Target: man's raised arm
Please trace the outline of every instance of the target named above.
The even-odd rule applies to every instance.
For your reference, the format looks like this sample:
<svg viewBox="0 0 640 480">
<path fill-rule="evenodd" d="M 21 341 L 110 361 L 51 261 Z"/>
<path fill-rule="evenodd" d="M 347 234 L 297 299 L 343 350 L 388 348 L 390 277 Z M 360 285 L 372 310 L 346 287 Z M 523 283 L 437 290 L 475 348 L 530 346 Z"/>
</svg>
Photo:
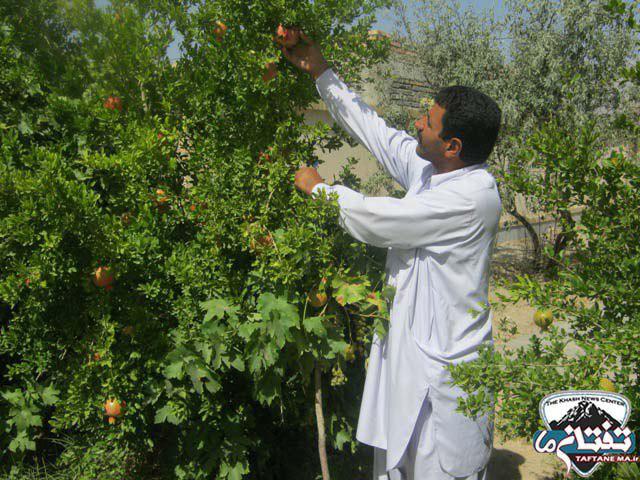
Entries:
<svg viewBox="0 0 640 480">
<path fill-rule="evenodd" d="M 312 189 L 312 195 L 321 195 L 320 191 L 324 190 L 325 194 L 337 193 L 340 212 L 339 222 L 341 227 L 354 238 L 360 241 L 377 247 L 406 249 L 421 248 L 432 249 L 463 242 L 483 228 L 474 216 L 474 204 L 470 199 L 452 192 L 444 190 L 438 191 L 428 190 L 419 194 L 401 199 L 390 197 L 367 197 L 342 185 L 329 186 L 323 183 L 317 183 Z"/>
<path fill-rule="evenodd" d="M 294 65 L 310 74 L 316 80 L 316 86 L 321 97 L 325 102 L 334 120 L 356 140 L 367 148 L 395 180 L 406 189 L 418 178 L 427 162 L 418 157 L 416 152 L 417 140 L 405 132 L 388 127 L 385 121 L 377 115 L 374 109 L 367 104 L 347 87 L 331 68 L 324 58 L 318 46 L 303 33 L 301 33 L 302 42 L 291 49 L 282 48 L 284 56 Z"/>
</svg>

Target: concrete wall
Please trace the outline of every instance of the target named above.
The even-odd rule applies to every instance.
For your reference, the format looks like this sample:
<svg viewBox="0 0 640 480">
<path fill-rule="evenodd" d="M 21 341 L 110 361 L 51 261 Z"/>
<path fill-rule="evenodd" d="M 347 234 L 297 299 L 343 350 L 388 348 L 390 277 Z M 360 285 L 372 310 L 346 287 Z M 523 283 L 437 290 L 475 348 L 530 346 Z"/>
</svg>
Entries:
<svg viewBox="0 0 640 480">
<path fill-rule="evenodd" d="M 364 180 L 367 179 L 378 170 L 377 162 L 367 149 L 360 145 L 353 147 L 346 145 L 338 150 L 331 152 L 322 152 L 320 148 L 316 148 L 316 153 L 322 162 L 318 169 L 321 176 L 330 184 L 334 182 L 337 178 L 337 173 L 342 170 L 343 166 L 348 164 L 347 158 L 352 157 L 358 159 L 358 163 L 353 169 L 356 175 Z M 330 124 L 335 123 L 323 103 L 316 108 L 305 111 L 305 123 L 309 125 L 313 125 L 319 122 Z"/>
</svg>

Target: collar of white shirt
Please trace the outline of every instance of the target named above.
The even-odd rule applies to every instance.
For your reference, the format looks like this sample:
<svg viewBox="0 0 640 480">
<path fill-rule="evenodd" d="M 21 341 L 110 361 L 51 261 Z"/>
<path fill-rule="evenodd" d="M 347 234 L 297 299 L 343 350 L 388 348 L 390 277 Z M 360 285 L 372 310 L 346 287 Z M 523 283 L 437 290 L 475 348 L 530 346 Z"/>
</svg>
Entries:
<svg viewBox="0 0 640 480">
<path fill-rule="evenodd" d="M 470 171 L 482 168 L 483 169 L 487 169 L 487 161 L 482 163 L 468 166 L 445 173 L 437 174 L 433 174 L 431 177 L 431 188 L 441 184 L 451 179 L 465 174 Z"/>
</svg>

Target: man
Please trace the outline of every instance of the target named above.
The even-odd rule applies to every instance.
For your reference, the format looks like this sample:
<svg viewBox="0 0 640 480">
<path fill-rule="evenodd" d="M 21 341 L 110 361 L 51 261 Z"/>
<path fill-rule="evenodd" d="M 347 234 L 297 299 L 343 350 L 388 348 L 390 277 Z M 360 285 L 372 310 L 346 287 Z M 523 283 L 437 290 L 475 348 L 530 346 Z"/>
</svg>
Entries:
<svg viewBox="0 0 640 480">
<path fill-rule="evenodd" d="M 341 226 L 354 238 L 372 245 L 387 248 L 387 283 L 397 288 L 390 311 L 390 328 L 384 339 L 373 337 L 356 438 L 361 442 L 374 447 L 374 480 L 486 480 L 493 439 L 493 415 L 486 413 L 473 420 L 456 411 L 457 397 L 467 397 L 463 390 L 453 384 L 447 365 L 476 359 L 481 342 L 493 343 L 488 295 L 489 266 L 501 210 L 501 204 L 495 180 L 485 167 L 500 129 L 501 110 L 492 99 L 474 89 L 456 86 L 441 89 L 428 113 L 416 122 L 418 141 L 406 133 L 391 128 L 337 77 L 315 43 L 301 33 L 302 42 L 291 49 L 282 48 L 286 59 L 315 79 L 318 91 L 336 122 L 367 148 L 384 167 L 407 191 L 405 198 L 367 197 L 341 185 L 327 186 L 314 168 L 303 167 L 295 175 L 295 186 L 311 196 L 321 191 L 338 193 Z"/>
</svg>

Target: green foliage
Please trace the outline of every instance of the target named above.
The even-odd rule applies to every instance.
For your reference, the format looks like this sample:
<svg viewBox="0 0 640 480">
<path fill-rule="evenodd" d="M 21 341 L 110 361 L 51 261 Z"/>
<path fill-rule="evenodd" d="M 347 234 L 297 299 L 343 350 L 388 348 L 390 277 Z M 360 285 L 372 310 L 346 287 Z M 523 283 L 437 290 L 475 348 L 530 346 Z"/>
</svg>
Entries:
<svg viewBox="0 0 640 480">
<path fill-rule="evenodd" d="M 35 442 L 30 440 L 31 436 L 30 427 L 42 427 L 42 419 L 40 413 L 42 406 L 50 406 L 56 404 L 59 400 L 58 396 L 59 392 L 54 388 L 49 386 L 44 388 L 42 385 L 32 385 L 24 392 L 18 389 L 2 392 L 2 396 L 10 407 L 6 424 L 10 431 L 15 427 L 15 436 L 9 445 L 9 450 L 13 452 L 21 452 L 27 450 L 35 450 Z"/>
<path fill-rule="evenodd" d="M 620 480 L 636 480 L 640 479 L 640 469 L 637 464 L 621 464 L 617 466 L 617 478 Z"/>
<path fill-rule="evenodd" d="M 365 371 L 364 357 L 374 331 L 384 336 L 393 290 L 384 286 L 383 252 L 352 241 L 337 225 L 337 202 L 311 200 L 294 191 L 293 174 L 300 164 L 316 162 L 315 148 L 336 149 L 344 138 L 325 125 L 304 125 L 301 112 L 317 99 L 313 83 L 286 63 L 271 37 L 279 23 L 299 25 L 320 43 L 334 66 L 349 84 L 358 84 L 361 70 L 383 59 L 389 46 L 366 37 L 380 0 L 265 1 L 151 2 L 113 1 L 105 10 L 79 0 L 71 2 L 35 1 L 2 4 L 0 26 L 0 182 L 0 426 L 1 473 L 11 478 L 38 478 L 40 463 L 49 462 L 52 477 L 85 479 L 168 478 L 191 479 L 312 478 L 318 474 L 312 372 L 321 370 L 330 465 L 335 478 L 364 478 L 362 451 L 353 437 Z M 517 358 L 499 357 L 495 365 L 470 372 L 467 387 L 510 385 L 507 424 L 518 433 L 536 429 L 529 412 L 541 394 L 554 385 L 597 386 L 588 373 L 613 369 L 616 383 L 635 403 L 637 325 L 637 166 L 619 154 L 599 162 L 587 127 L 573 150 L 569 133 L 551 125 L 522 149 L 523 158 L 548 164 L 562 190 L 561 196 L 548 199 L 551 208 L 580 201 L 589 206 L 570 238 L 576 257 L 554 256 L 563 266 L 557 280 L 541 287 L 525 277 L 512 291 L 573 321 L 576 342 L 590 355 L 563 371 L 526 369 L 529 364 L 557 361 L 563 341 L 547 344 L 537 337 Z M 109 397 L 127 402 L 115 424 L 106 423 L 104 404 Z M 176 30 L 184 38 L 181 58 L 173 65 L 165 54 Z M 99 266 L 109 266 L 114 282 L 100 287 L 91 280 Z M 314 308 L 307 295 L 315 287 L 327 294 L 326 304 Z M 276 62 L 279 75 L 265 84 L 261 74 L 266 62 Z M 218 19 L 228 26 L 227 34 L 218 42 L 211 28 Z M 572 295 L 590 298 L 597 307 L 569 304 Z M 572 153 L 558 166 L 552 158 L 567 148 Z M 107 109 L 109 96 L 119 97 L 122 109 Z M 470 396 L 470 409 L 478 408 L 487 398 Z M 341 176 L 345 183 L 360 185 L 347 169 Z M 559 334 L 554 325 L 544 338 Z"/>
<path fill-rule="evenodd" d="M 272 38 L 278 23 L 297 24 L 318 41 L 346 81 L 358 83 L 361 69 L 383 59 L 387 46 L 366 36 L 375 12 L 385 0 L 262 1 L 154 2 L 113 1 L 103 9 L 81 0 L 70 2 L 25 2 L 1 6 L 0 53 L 5 68 L 0 74 L 0 295 L 0 449 L 4 474 L 16 479 L 36 475 L 40 464 L 49 463 L 47 474 L 86 479 L 136 478 L 227 479 L 313 478 L 318 470 L 312 377 L 315 367 L 322 370 L 330 464 L 338 479 L 363 475 L 353 434 L 358 411 L 353 400 L 361 391 L 365 372 L 363 356 L 375 327 L 381 334 L 389 313 L 381 298 L 384 253 L 355 242 L 337 224 L 337 202 L 311 200 L 295 190 L 292 176 L 299 165 L 316 161 L 315 148 L 336 149 L 342 142 L 326 125 L 304 125 L 302 111 L 317 99 L 313 82 L 288 64 Z M 113 425 L 106 422 L 103 406 L 110 397 L 127 403 Z M 181 57 L 172 65 L 165 52 L 176 31 L 184 38 Z M 308 302 L 308 292 L 322 283 L 329 300 L 317 309 Z M 267 61 L 277 62 L 278 77 L 265 83 L 261 73 Z M 98 267 L 108 267 L 114 281 L 99 285 L 94 276 Z M 211 30 L 218 19 L 229 27 L 220 42 Z M 337 368 L 344 375 L 340 384 L 330 381 Z"/>
</svg>

